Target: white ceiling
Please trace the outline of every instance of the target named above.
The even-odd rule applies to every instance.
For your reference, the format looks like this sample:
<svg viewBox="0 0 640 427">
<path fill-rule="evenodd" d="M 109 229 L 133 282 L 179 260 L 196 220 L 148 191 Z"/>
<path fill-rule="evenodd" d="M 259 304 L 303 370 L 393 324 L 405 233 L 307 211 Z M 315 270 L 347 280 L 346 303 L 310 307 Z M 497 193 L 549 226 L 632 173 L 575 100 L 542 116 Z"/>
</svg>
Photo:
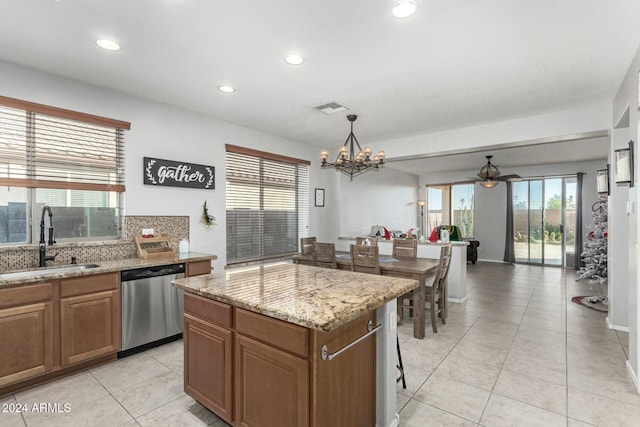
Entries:
<svg viewBox="0 0 640 427">
<path fill-rule="evenodd" d="M 565 0 L 416 0 L 419 9 L 412 17 L 402 20 L 391 17 L 392 0 L 272 0 L 266 1 L 244 0 L 2 0 L 0 19 L 0 59 L 177 106 L 306 143 L 332 149 L 342 144 L 348 132 L 347 112 L 326 116 L 311 107 L 336 100 L 360 116 L 354 130 L 362 145 L 372 143 L 392 154 L 381 142 L 399 137 L 531 115 L 613 98 L 640 41 L 640 0 Z M 120 42 L 122 50 L 110 53 L 97 47 L 94 40 L 106 37 Z M 303 55 L 307 61 L 298 67 L 285 64 L 282 58 L 292 50 Z M 238 88 L 235 94 L 223 94 L 215 88 L 222 83 Z"/>
</svg>

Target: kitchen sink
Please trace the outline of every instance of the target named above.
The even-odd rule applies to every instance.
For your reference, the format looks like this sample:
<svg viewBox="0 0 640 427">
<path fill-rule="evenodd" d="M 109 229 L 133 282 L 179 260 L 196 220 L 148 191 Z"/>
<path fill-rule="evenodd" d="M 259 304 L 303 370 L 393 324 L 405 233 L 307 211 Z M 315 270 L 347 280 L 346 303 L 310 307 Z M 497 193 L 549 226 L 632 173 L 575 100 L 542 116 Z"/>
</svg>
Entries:
<svg viewBox="0 0 640 427">
<path fill-rule="evenodd" d="M 99 264 L 79 264 L 77 265 L 70 265 L 30 270 L 8 273 L 0 274 L 0 280 L 4 280 L 19 279 L 27 277 L 38 277 L 53 274 L 59 274 L 69 272 L 80 272 L 93 269 L 99 267 Z"/>
</svg>

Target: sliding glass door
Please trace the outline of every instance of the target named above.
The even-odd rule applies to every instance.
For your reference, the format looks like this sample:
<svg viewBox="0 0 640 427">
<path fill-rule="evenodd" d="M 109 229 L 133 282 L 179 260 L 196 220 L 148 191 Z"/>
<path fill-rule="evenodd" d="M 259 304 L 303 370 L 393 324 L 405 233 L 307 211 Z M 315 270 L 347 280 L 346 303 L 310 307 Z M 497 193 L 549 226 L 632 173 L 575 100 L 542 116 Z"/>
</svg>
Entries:
<svg viewBox="0 0 640 427">
<path fill-rule="evenodd" d="M 560 178 L 546 178 L 526 180 L 513 183 L 514 238 L 516 262 L 521 263 L 560 266 L 567 266 L 567 260 L 573 260 L 575 236 L 575 219 L 576 177 L 562 177 Z"/>
</svg>

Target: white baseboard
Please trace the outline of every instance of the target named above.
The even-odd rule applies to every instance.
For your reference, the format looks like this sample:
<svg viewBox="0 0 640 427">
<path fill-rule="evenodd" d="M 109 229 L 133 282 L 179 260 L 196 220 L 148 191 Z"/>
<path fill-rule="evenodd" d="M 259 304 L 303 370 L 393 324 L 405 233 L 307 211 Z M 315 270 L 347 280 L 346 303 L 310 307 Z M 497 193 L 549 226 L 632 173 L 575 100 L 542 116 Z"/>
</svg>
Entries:
<svg viewBox="0 0 640 427">
<path fill-rule="evenodd" d="M 448 297 L 447 300 L 449 302 L 458 303 L 462 303 L 466 301 L 468 297 L 466 296 L 461 299 Z"/>
<path fill-rule="evenodd" d="M 640 384 L 638 378 L 634 372 L 629 361 L 627 359 L 626 364 L 627 368 L 630 378 L 631 376 L 632 381 L 634 384 L 638 393 L 640 394 Z"/>
<path fill-rule="evenodd" d="M 616 330 L 629 333 L 629 327 L 614 325 L 610 323 L 608 315 L 606 318 L 606 322 L 609 329 Z"/>
<path fill-rule="evenodd" d="M 476 261 L 489 262 L 494 263 L 509 264 L 501 260 L 497 260 L 483 259 L 479 259 Z"/>
</svg>

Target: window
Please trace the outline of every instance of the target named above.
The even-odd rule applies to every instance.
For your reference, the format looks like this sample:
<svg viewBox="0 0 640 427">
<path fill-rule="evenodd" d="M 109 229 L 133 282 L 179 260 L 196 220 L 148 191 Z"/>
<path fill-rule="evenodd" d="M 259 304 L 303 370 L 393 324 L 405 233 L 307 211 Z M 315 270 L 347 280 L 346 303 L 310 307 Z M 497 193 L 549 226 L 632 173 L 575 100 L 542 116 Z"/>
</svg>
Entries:
<svg viewBox="0 0 640 427">
<path fill-rule="evenodd" d="M 433 185 L 427 186 L 427 227 L 425 235 L 429 235 L 434 228 L 440 225 L 456 225 L 460 230 L 462 238 L 470 238 L 474 236 L 474 184 L 454 184 L 452 185 Z"/>
<path fill-rule="evenodd" d="M 299 239 L 307 236 L 309 219 L 309 162 L 231 145 L 226 145 L 226 211 L 227 233 L 227 263 L 231 264 L 283 257 L 297 252 Z"/>
<path fill-rule="evenodd" d="M 121 197 L 125 190 L 124 181 L 124 130 L 130 129 L 129 123 L 46 106 L 0 96 L 0 244 L 33 243 L 38 239 L 42 208 L 46 205 L 51 206 L 56 240 L 61 241 L 66 239 L 81 240 L 118 237 Z"/>
</svg>

